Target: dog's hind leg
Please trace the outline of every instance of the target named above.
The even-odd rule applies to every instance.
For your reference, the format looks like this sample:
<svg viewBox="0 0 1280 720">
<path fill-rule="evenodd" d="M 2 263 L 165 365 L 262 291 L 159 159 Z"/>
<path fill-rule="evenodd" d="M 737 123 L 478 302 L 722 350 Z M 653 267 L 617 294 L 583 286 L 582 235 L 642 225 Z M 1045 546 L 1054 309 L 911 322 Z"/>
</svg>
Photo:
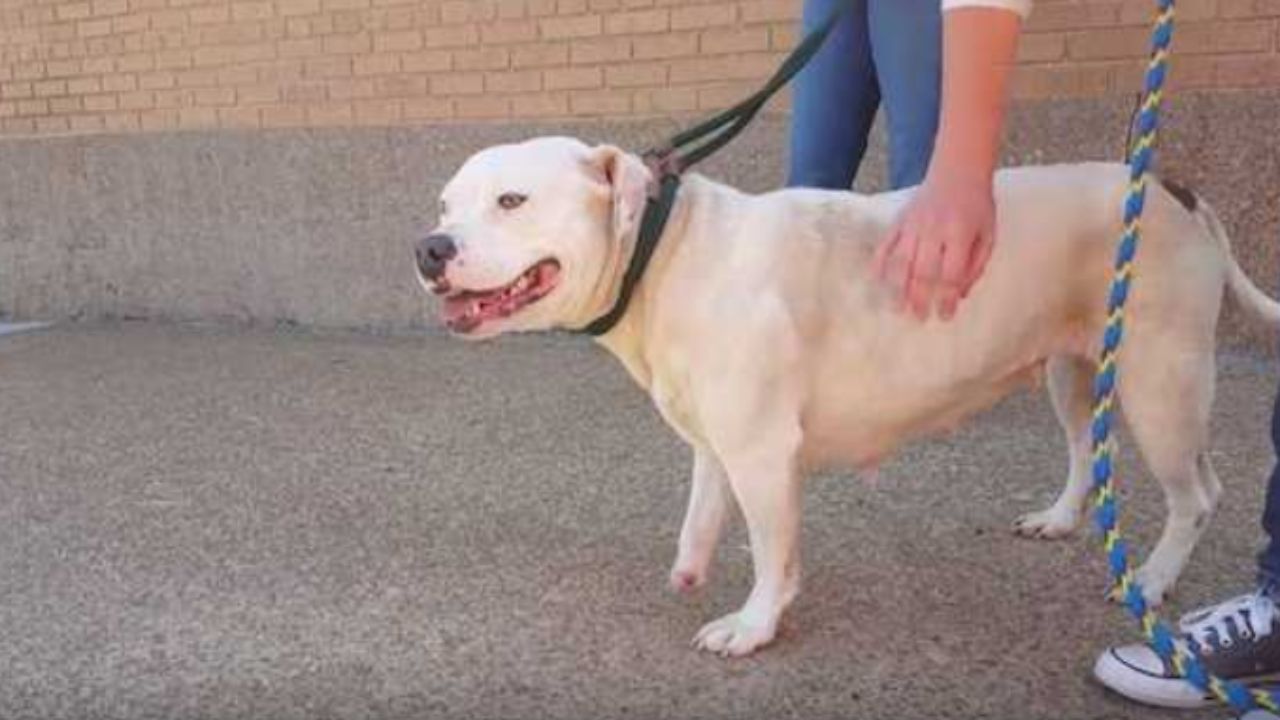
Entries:
<svg viewBox="0 0 1280 720">
<path fill-rule="evenodd" d="M 1124 359 L 1132 369 L 1119 380 L 1119 392 L 1124 412 L 1145 461 L 1165 492 L 1168 514 L 1161 536 L 1144 564 L 1136 571 L 1149 603 L 1161 602 L 1182 571 L 1209 520 L 1222 491 L 1207 452 L 1208 424 L 1213 393 L 1215 361 L 1211 344 L 1205 349 L 1182 351 L 1170 344 L 1131 342 L 1134 354 Z"/>
<path fill-rule="evenodd" d="M 707 448 L 695 448 L 689 503 L 679 538 L 677 556 L 670 575 L 671 588 L 680 592 L 692 591 L 705 583 L 727 513 L 730 493 L 728 478 L 719 460 Z"/>
<path fill-rule="evenodd" d="M 1055 502 L 1048 509 L 1023 515 L 1014 522 L 1013 531 L 1021 536 L 1049 539 L 1066 537 L 1079 527 L 1091 486 L 1091 439 L 1089 430 L 1092 380 L 1091 366 L 1085 359 L 1063 355 L 1050 358 L 1047 369 L 1049 393 L 1055 413 L 1065 433 L 1069 454 L 1069 466 L 1065 485 Z"/>
</svg>

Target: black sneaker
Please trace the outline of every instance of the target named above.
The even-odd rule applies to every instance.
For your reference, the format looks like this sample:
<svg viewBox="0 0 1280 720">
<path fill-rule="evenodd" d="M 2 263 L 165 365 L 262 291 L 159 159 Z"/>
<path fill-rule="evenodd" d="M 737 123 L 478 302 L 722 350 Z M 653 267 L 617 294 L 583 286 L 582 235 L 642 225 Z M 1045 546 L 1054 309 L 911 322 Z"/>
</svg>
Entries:
<svg viewBox="0 0 1280 720">
<path fill-rule="evenodd" d="M 1231 679 L 1249 685 L 1273 682 L 1280 676 L 1280 612 L 1270 594 L 1257 591 L 1188 614 L 1179 621 L 1181 637 L 1178 641 L 1184 649 L 1192 648 L 1199 652 L 1206 670 L 1225 679 Z M 1215 698 L 1206 695 L 1184 680 L 1146 644 L 1134 644 L 1108 648 L 1095 663 L 1094 674 L 1103 685 L 1137 702 L 1162 707 L 1185 708 L 1201 707 L 1216 702 Z"/>
</svg>

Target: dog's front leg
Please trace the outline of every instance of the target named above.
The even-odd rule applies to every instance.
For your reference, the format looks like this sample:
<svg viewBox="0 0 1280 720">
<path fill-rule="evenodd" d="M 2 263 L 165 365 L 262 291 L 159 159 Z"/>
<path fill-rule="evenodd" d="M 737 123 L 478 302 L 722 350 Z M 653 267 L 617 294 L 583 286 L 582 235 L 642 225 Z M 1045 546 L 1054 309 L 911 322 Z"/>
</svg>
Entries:
<svg viewBox="0 0 1280 720">
<path fill-rule="evenodd" d="M 671 588 L 680 592 L 691 591 L 705 584 L 727 512 L 729 488 L 727 476 L 720 461 L 706 448 L 695 448 L 689 503 L 679 538 L 677 556 L 670 575 Z"/>
<path fill-rule="evenodd" d="M 748 526 L 755 576 L 753 589 L 741 609 L 704 626 L 694 640 L 696 647 L 727 656 L 744 656 L 773 640 L 782 613 L 794 598 L 799 588 L 798 536 L 800 524 L 800 477 L 796 460 L 798 429 L 793 437 L 770 437 L 758 446 L 722 456 L 732 490 L 742 509 Z"/>
</svg>

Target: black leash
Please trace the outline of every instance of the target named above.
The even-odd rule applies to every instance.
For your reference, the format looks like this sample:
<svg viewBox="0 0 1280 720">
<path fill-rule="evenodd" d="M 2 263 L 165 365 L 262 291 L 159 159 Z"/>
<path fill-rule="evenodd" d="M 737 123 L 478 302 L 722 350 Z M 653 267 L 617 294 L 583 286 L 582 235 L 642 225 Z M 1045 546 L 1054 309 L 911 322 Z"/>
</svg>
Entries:
<svg viewBox="0 0 1280 720">
<path fill-rule="evenodd" d="M 675 135 L 665 144 L 645 152 L 642 157 L 653 175 L 654 182 L 650 189 L 634 251 L 625 272 L 618 297 L 609 311 L 576 332 L 598 337 L 610 331 L 625 313 L 632 295 L 652 257 L 672 210 L 683 172 L 720 149 L 741 133 L 771 98 L 800 72 L 820 49 L 840 18 L 854 3 L 848 0 L 835 9 L 822 25 L 803 38 L 761 89 L 741 102 L 690 128 Z"/>
</svg>

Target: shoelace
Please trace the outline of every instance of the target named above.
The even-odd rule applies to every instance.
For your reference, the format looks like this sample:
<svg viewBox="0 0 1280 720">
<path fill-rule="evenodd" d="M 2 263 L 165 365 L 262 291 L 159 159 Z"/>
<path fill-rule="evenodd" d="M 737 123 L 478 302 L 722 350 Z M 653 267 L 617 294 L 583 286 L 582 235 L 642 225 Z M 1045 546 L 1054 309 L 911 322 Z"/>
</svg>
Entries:
<svg viewBox="0 0 1280 720">
<path fill-rule="evenodd" d="M 1214 639 L 1218 640 L 1215 647 L 1231 647 L 1235 636 L 1245 641 L 1253 637 L 1261 639 L 1271 635 L 1277 612 L 1275 602 L 1267 595 L 1259 591 L 1225 601 L 1202 615 L 1186 617 L 1180 624 L 1185 637 L 1199 647 L 1202 653 L 1215 648 Z M 1234 636 L 1231 631 L 1233 626 L 1235 630 Z"/>
</svg>

